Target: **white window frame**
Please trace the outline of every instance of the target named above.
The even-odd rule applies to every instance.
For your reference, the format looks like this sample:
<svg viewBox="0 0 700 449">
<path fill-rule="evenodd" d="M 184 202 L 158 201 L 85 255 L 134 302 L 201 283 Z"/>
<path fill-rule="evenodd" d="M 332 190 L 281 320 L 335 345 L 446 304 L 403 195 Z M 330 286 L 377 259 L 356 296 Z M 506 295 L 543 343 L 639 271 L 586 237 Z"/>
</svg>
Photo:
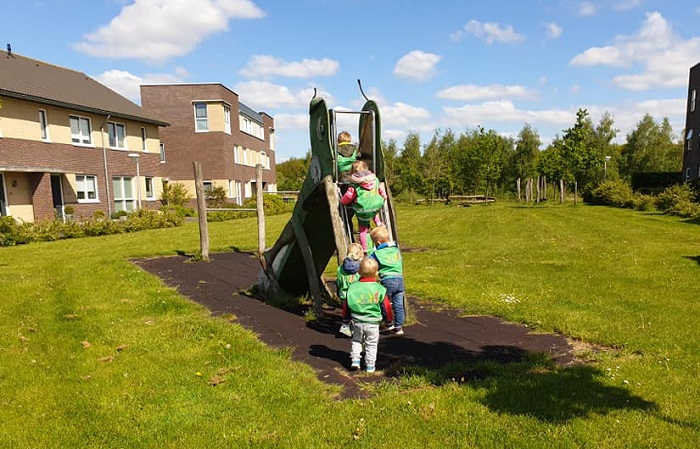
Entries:
<svg viewBox="0 0 700 449">
<path fill-rule="evenodd" d="M 235 181 L 235 192 L 236 204 L 241 205 L 243 204 L 242 186 L 242 182 L 240 181 Z"/>
<path fill-rule="evenodd" d="M 230 106 L 226 105 L 224 105 L 224 123 L 225 131 L 227 134 L 231 134 L 231 111 Z"/>
<path fill-rule="evenodd" d="M 69 118 L 71 133 L 71 140 L 74 145 L 92 146 L 92 138 L 91 122 L 90 118 L 74 115 L 70 115 Z M 77 132 L 75 131 L 77 126 Z"/>
<path fill-rule="evenodd" d="M 167 162 L 166 161 L 165 144 L 161 142 L 159 145 L 160 158 L 160 162 L 163 163 Z"/>
<path fill-rule="evenodd" d="M 153 177 L 144 177 L 145 185 L 145 196 L 146 200 L 155 200 L 154 179 Z"/>
<path fill-rule="evenodd" d="M 194 102 L 193 107 L 194 107 L 195 127 L 195 132 L 209 132 L 208 119 L 208 112 L 207 103 L 203 102 Z M 203 111 L 203 115 L 199 114 Z"/>
<path fill-rule="evenodd" d="M 686 150 L 691 152 L 692 146 L 693 129 L 691 128 L 689 129 L 688 130 L 686 136 Z"/>
<path fill-rule="evenodd" d="M 685 180 L 686 182 L 690 180 L 690 167 L 687 167 L 685 173 Z"/>
<path fill-rule="evenodd" d="M 694 112 L 695 111 L 696 99 L 697 94 L 696 89 L 693 89 L 691 92 L 690 111 L 690 112 Z"/>
<path fill-rule="evenodd" d="M 125 124 L 116 122 L 107 122 L 108 134 L 108 139 L 109 147 L 115 149 L 119 149 L 126 150 L 126 128 Z"/>
<path fill-rule="evenodd" d="M 238 145 L 234 145 L 234 151 L 233 149 L 234 157 L 234 163 L 237 164 L 241 164 L 241 159 L 242 147 Z"/>
<path fill-rule="evenodd" d="M 142 147 L 142 151 L 147 152 L 148 152 L 147 138 L 147 134 L 145 126 L 140 128 Z"/>
<path fill-rule="evenodd" d="M 75 175 L 76 181 L 76 194 L 78 203 L 94 203 L 99 202 L 97 183 L 97 177 L 94 175 Z"/>
<path fill-rule="evenodd" d="M 134 212 L 137 208 L 137 202 L 136 193 L 137 189 L 134 182 L 134 178 L 126 176 L 114 176 L 112 178 L 114 202 L 115 211 L 119 211 L 123 210 L 127 212 Z M 116 182 L 119 182 L 121 188 L 117 188 Z M 127 196 L 127 192 L 131 194 Z"/>
<path fill-rule="evenodd" d="M 42 141 L 46 142 L 50 142 L 49 127 L 47 115 L 47 111 L 43 109 L 38 110 L 39 115 L 39 119 L 41 134 Z"/>
</svg>

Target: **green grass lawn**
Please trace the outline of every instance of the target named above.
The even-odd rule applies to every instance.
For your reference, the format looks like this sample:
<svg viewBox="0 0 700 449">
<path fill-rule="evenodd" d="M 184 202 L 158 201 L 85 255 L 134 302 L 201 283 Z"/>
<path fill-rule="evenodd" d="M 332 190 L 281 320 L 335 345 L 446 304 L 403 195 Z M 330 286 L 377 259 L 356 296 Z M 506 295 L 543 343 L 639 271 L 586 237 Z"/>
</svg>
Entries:
<svg viewBox="0 0 700 449">
<path fill-rule="evenodd" d="M 408 294 L 459 308 L 466 314 L 491 314 L 529 325 L 535 331 L 555 331 L 611 350 L 588 353 L 589 365 L 561 369 L 540 356 L 507 366 L 488 363 L 449 366 L 440 370 L 407 372 L 398 383 L 375 386 L 370 400 L 336 401 L 335 388 L 319 382 L 311 368 L 290 360 L 288 351 L 268 349 L 242 327 L 209 314 L 131 263 L 128 258 L 197 252 L 199 237 L 195 222 L 181 228 L 0 248 L 0 448 L 117 448 L 348 447 L 387 448 L 468 447 L 501 448 L 696 447 L 700 437 L 700 310 L 697 283 L 700 278 L 700 228 L 670 216 L 599 207 L 564 205 L 530 206 L 496 204 L 470 207 L 402 206 L 397 210 L 402 247 L 419 250 L 404 253 Z M 255 218 L 210 224 L 211 251 L 256 248 Z M 275 240 L 289 216 L 267 218 L 268 246 Z"/>
</svg>

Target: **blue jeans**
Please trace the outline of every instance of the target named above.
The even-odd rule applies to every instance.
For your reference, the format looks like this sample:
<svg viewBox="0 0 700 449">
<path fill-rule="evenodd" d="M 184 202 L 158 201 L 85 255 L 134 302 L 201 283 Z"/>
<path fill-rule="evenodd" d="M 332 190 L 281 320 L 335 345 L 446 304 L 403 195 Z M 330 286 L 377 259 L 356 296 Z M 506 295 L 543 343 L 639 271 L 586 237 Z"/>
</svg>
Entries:
<svg viewBox="0 0 700 449">
<path fill-rule="evenodd" d="M 355 322 L 353 328 L 351 350 L 351 362 L 359 362 L 361 358 L 361 354 L 364 348 L 365 356 L 365 362 L 366 366 L 375 366 L 377 356 L 377 352 L 379 337 L 379 324 L 375 323 L 365 323 Z"/>
<path fill-rule="evenodd" d="M 405 319 L 404 308 L 404 281 L 403 277 L 389 277 L 381 280 L 381 284 L 387 289 L 387 295 L 392 305 L 394 320 L 393 324 L 397 330 L 402 328 Z"/>
</svg>

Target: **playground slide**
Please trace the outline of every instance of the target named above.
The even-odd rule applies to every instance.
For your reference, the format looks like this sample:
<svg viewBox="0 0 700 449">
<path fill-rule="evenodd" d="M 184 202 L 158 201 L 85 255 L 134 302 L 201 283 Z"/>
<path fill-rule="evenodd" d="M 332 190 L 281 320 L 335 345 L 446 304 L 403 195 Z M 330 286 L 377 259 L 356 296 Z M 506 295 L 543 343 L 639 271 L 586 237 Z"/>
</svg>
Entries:
<svg viewBox="0 0 700 449">
<path fill-rule="evenodd" d="M 309 129 L 311 145 L 311 161 L 309 171 L 301 189 L 292 216 L 275 244 L 264 253 L 262 260 L 264 276 L 260 276 L 265 288 L 272 286 L 294 295 L 310 293 L 316 302 L 326 290 L 321 275 L 335 253 L 339 260 L 345 257 L 347 245 L 355 239 L 343 208 L 339 203 L 340 193 L 337 181 L 335 138 L 335 114 L 327 106 L 323 98 L 314 96 L 309 105 Z M 389 187 L 385 181 L 384 161 L 381 146 L 381 132 L 379 111 L 375 102 L 368 99 L 359 115 L 359 150 L 363 159 L 369 162 L 379 181 L 383 183 L 388 194 L 388 199 L 381 214 L 382 221 L 387 225 L 394 240 L 398 241 L 393 204 Z"/>
</svg>

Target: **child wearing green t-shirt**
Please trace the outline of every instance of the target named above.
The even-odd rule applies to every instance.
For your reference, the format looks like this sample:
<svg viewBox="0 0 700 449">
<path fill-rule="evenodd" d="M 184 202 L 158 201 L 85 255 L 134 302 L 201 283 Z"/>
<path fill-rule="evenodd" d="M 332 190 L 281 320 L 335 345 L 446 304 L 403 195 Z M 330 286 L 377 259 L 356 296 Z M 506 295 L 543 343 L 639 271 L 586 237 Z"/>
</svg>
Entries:
<svg viewBox="0 0 700 449">
<path fill-rule="evenodd" d="M 379 268 L 379 275 L 381 284 L 386 288 L 388 297 L 391 303 L 393 311 L 393 323 L 388 327 L 387 331 L 392 331 L 397 335 L 404 335 L 403 326 L 405 317 L 404 308 L 404 299 L 405 291 L 401 253 L 395 241 L 390 240 L 389 230 L 383 225 L 377 227 L 371 231 L 370 235 L 375 247 L 370 257 L 377 261 Z"/>
<path fill-rule="evenodd" d="M 369 231 L 371 221 L 374 220 L 376 226 L 382 224 L 378 214 L 383 207 L 387 196 L 376 175 L 369 170 L 367 164 L 363 161 L 357 161 L 352 164 L 352 173 L 351 178 L 352 184 L 341 198 L 341 203 L 344 205 L 352 204 L 353 209 L 358 220 L 359 230 L 359 239 L 363 249 L 367 250 L 367 238 Z"/>
<path fill-rule="evenodd" d="M 351 243 L 348 247 L 347 252 L 347 256 L 340 265 L 337 270 L 337 277 L 336 284 L 338 297 L 342 305 L 342 323 L 339 332 L 348 337 L 352 336 L 350 312 L 347 307 L 347 291 L 350 285 L 360 280 L 359 269 L 359 263 L 364 255 L 363 247 L 358 243 Z"/>
<path fill-rule="evenodd" d="M 375 259 L 363 258 L 359 266 L 360 281 L 350 285 L 347 292 L 347 302 L 353 321 L 352 343 L 350 356 L 351 360 L 351 370 L 360 369 L 361 355 L 364 348 L 366 370 L 369 374 L 375 371 L 379 334 L 379 325 L 382 321 L 391 322 L 392 317 L 390 304 L 386 295 L 386 289 L 378 283 L 376 278 L 379 266 Z"/>
</svg>

